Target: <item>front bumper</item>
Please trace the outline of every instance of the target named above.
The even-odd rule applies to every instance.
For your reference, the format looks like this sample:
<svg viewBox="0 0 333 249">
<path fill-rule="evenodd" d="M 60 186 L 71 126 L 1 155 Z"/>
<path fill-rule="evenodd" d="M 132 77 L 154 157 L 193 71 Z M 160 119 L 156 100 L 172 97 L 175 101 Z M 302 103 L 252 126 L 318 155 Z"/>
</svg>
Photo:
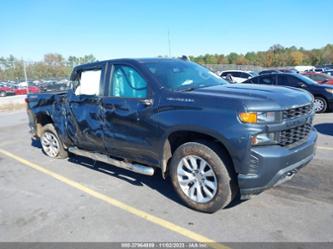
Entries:
<svg viewBox="0 0 333 249">
<path fill-rule="evenodd" d="M 258 194 L 264 190 L 280 184 L 293 177 L 298 170 L 308 164 L 313 158 L 315 154 L 317 135 L 317 131 L 313 128 L 306 141 L 298 145 L 283 147 L 277 145 L 271 146 L 252 147 L 249 164 L 250 172 L 247 174 L 238 174 L 238 181 L 242 200 L 243 199 L 247 199 L 254 195 Z"/>
</svg>

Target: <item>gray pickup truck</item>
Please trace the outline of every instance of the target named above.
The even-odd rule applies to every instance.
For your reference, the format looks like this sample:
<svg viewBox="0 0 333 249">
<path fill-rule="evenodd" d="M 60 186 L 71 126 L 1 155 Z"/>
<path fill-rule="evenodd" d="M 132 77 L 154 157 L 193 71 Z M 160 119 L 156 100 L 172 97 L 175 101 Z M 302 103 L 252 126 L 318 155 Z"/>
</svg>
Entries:
<svg viewBox="0 0 333 249">
<path fill-rule="evenodd" d="M 44 153 L 52 158 L 65 158 L 69 155 L 74 154 L 91 158 L 147 175 L 153 175 L 156 169 L 160 169 L 164 178 L 169 176 L 176 192 L 187 206 L 203 212 L 213 212 L 228 205 L 239 192 L 242 199 L 246 199 L 291 178 L 298 170 L 310 162 L 314 155 L 317 134 L 312 125 L 314 113 L 312 95 L 303 90 L 287 87 L 275 87 L 259 85 L 230 84 L 198 64 L 178 59 L 122 59 L 105 61 L 77 66 L 73 71 L 71 77 L 71 88 L 67 91 L 55 93 L 32 94 L 28 95 L 28 114 L 33 137 L 40 139 Z"/>
</svg>

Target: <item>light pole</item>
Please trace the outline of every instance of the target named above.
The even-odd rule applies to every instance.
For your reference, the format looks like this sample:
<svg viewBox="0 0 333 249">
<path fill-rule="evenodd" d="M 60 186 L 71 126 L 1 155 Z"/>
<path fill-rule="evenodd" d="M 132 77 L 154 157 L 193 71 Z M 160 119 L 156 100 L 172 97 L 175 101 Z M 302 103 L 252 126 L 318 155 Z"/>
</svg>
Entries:
<svg viewBox="0 0 333 249">
<path fill-rule="evenodd" d="M 27 77 L 26 68 L 25 61 L 22 59 L 24 73 L 25 81 L 27 84 L 27 94 L 29 94 L 29 85 Z"/>
</svg>

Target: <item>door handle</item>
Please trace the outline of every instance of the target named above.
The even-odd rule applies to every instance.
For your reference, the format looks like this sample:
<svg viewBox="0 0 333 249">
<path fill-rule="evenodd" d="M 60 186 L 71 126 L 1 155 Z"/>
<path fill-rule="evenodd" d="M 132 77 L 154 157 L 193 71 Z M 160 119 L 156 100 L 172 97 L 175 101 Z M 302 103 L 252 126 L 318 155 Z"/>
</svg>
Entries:
<svg viewBox="0 0 333 249">
<path fill-rule="evenodd" d="M 142 99 L 138 101 L 143 104 L 145 106 L 152 106 L 153 104 L 153 99 Z"/>
</svg>

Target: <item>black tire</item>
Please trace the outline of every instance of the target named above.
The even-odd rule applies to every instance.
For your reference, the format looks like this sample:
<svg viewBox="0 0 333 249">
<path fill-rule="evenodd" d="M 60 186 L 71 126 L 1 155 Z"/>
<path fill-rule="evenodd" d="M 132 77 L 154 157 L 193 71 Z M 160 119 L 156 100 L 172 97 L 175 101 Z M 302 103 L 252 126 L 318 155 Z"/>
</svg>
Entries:
<svg viewBox="0 0 333 249">
<path fill-rule="evenodd" d="M 41 128 L 41 133 L 40 137 L 41 141 L 42 144 L 43 135 L 44 137 L 45 133 L 51 133 L 57 141 L 59 146 L 58 147 L 58 152 L 54 155 L 49 155 L 47 151 L 44 148 L 43 143 L 42 145 L 43 153 L 52 158 L 63 159 L 64 159 L 68 157 L 68 153 L 65 149 L 61 140 L 60 140 L 58 135 L 53 125 L 51 124 L 47 124 Z"/>
<path fill-rule="evenodd" d="M 2 91 L 0 91 L 0 97 L 5 97 L 7 95 L 6 92 Z"/>
<path fill-rule="evenodd" d="M 184 144 L 177 148 L 170 162 L 170 174 L 172 183 L 175 190 L 184 203 L 189 207 L 198 211 L 209 213 L 212 213 L 227 206 L 237 194 L 237 189 L 235 175 L 233 170 L 231 170 L 230 160 L 227 156 L 215 143 L 203 142 L 189 142 Z M 217 180 L 217 189 L 213 198 L 206 203 L 202 203 L 194 201 L 182 190 L 178 179 L 177 168 L 183 158 L 190 155 L 200 157 L 206 161 L 214 172 Z"/>
<path fill-rule="evenodd" d="M 327 102 L 324 98 L 320 97 L 315 97 L 314 103 L 315 101 L 315 107 L 317 102 L 318 103 L 318 107 L 319 107 L 320 104 L 320 108 L 319 108 L 316 108 L 316 113 L 322 113 L 326 112 L 327 108 L 328 107 Z"/>
</svg>

